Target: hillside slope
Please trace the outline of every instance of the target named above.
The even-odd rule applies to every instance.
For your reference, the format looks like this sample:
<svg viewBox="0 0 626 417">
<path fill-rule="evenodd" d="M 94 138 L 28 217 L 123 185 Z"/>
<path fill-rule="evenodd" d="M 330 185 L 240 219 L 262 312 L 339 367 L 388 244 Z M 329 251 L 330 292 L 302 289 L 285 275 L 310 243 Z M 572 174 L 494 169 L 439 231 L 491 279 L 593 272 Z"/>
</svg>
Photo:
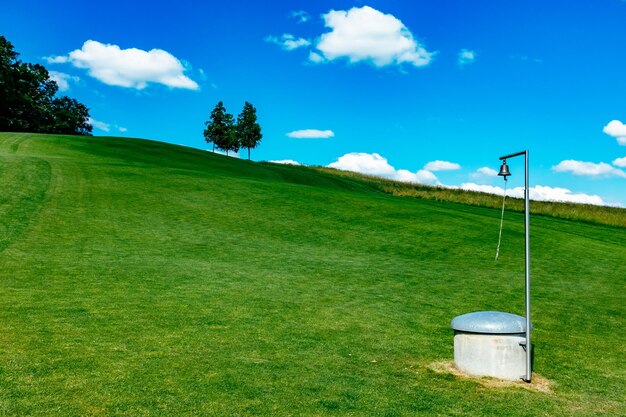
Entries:
<svg viewBox="0 0 626 417">
<path fill-rule="evenodd" d="M 626 266 L 626 230 L 542 217 L 531 218 L 535 372 L 552 382 L 552 394 L 511 387 L 486 389 L 478 383 L 432 372 L 432 363 L 452 360 L 452 333 L 448 325 L 454 316 L 476 310 L 503 310 L 523 315 L 523 219 L 518 212 L 507 216 L 499 262 L 493 260 L 499 224 L 499 210 L 389 196 L 359 180 L 318 172 L 308 168 L 252 163 L 170 144 L 140 140 L 96 137 L 90 138 L 2 133 L 0 141 L 0 411 L 7 415 L 416 415 L 619 415 L 625 413 L 626 371 L 623 366 Z"/>
</svg>

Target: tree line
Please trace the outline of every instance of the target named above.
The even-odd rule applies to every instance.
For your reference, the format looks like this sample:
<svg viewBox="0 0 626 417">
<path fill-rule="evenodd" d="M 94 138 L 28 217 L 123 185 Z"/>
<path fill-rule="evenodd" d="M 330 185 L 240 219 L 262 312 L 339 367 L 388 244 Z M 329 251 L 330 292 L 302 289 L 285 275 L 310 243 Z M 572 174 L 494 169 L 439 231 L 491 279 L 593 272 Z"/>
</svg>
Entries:
<svg viewBox="0 0 626 417">
<path fill-rule="evenodd" d="M 204 138 L 207 143 L 213 143 L 213 153 L 216 147 L 226 152 L 227 156 L 229 151 L 237 152 L 242 148 L 247 148 L 248 152 L 248 159 L 250 159 L 250 149 L 256 148 L 260 142 L 262 137 L 261 128 L 257 122 L 256 109 L 252 104 L 246 101 L 242 111 L 235 121 L 232 115 L 227 112 L 221 100 L 215 107 L 211 113 L 210 119 L 205 122 Z"/>
<path fill-rule="evenodd" d="M 65 96 L 55 97 L 59 87 L 56 82 L 50 79 L 49 73 L 45 67 L 39 64 L 25 63 L 18 59 L 19 53 L 15 52 L 13 46 L 4 36 L 0 35 L 0 131 L 87 135 L 91 135 L 92 127 L 89 123 L 89 109 L 83 104 L 72 98 Z"/>
</svg>

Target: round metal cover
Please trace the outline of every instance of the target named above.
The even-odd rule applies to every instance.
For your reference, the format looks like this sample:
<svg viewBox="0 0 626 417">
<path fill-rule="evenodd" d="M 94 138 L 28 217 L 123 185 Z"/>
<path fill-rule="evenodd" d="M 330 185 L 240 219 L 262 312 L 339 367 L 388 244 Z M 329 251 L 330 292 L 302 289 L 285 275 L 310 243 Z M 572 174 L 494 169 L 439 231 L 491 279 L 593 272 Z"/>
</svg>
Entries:
<svg viewBox="0 0 626 417">
<path fill-rule="evenodd" d="M 526 332 L 526 318 L 510 313 L 491 311 L 481 311 L 469 313 L 455 317 L 451 322 L 451 326 L 454 330 L 474 333 L 497 334 L 517 334 Z"/>
</svg>

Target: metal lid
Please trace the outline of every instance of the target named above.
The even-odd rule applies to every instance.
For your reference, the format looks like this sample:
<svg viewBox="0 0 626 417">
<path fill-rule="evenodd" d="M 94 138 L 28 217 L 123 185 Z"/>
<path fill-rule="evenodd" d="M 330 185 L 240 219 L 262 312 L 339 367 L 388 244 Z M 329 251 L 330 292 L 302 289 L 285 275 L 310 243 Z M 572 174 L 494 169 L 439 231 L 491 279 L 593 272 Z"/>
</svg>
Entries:
<svg viewBox="0 0 626 417">
<path fill-rule="evenodd" d="M 475 333 L 498 334 L 514 334 L 526 332 L 526 318 L 510 313 L 491 311 L 481 311 L 469 313 L 455 317 L 451 322 L 451 326 L 454 330 Z"/>
</svg>

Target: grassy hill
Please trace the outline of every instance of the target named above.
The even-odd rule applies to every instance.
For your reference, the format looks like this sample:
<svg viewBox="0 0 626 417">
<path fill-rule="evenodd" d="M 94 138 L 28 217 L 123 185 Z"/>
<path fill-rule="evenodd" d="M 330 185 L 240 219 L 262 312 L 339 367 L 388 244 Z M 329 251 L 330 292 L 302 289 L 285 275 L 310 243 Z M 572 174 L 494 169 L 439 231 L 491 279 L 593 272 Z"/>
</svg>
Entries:
<svg viewBox="0 0 626 417">
<path fill-rule="evenodd" d="M 401 197 L 408 197 L 463 204 L 482 207 L 502 208 L 502 197 L 494 194 L 437 186 L 400 182 L 368 175 L 325 167 L 313 167 L 319 171 L 336 175 L 355 178 L 385 193 Z M 622 208 L 586 204 L 545 201 L 532 201 L 530 208 L 531 215 L 547 216 L 589 223 L 606 225 L 626 228 L 626 209 Z M 513 198 L 509 196 L 506 200 L 506 211 L 524 212 L 524 198 Z"/>
<path fill-rule="evenodd" d="M 453 360 L 451 318 L 476 310 L 499 310 L 524 315 L 523 219 L 520 213 L 507 214 L 499 262 L 493 260 L 499 225 L 498 209 L 391 196 L 369 182 L 307 168 L 254 163 L 158 142 L 102 137 L 87 138 L 2 133 L 0 143 L 0 415 L 361 415 L 365 416 L 454 415 L 560 416 L 626 414 L 626 370 L 624 363 L 626 296 L 626 229 L 540 216 L 531 217 L 535 373 L 550 387 L 550 392 L 495 386 L 437 371 L 436 363 Z"/>
</svg>

